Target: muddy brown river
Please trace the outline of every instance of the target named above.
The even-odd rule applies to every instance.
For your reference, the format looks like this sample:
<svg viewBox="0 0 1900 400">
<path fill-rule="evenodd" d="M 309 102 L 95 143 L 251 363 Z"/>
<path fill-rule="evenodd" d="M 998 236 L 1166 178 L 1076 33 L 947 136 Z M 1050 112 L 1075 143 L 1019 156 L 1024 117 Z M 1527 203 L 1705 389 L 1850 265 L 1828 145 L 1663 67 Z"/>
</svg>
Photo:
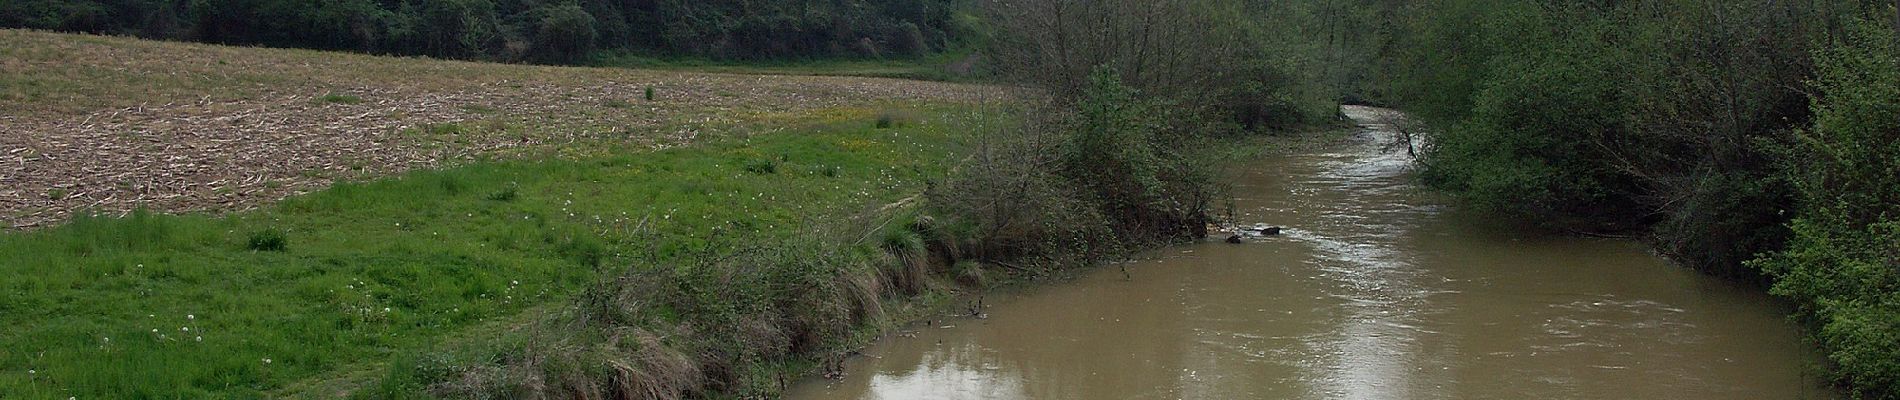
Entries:
<svg viewBox="0 0 1900 400">
<path fill-rule="evenodd" d="M 913 325 L 874 344 L 846 363 L 843 379 L 810 378 L 791 388 L 789 399 L 1835 399 L 1813 372 L 1820 359 L 1784 317 L 1786 310 L 1760 291 L 1672 266 L 1631 241 L 1533 235 L 1460 213 L 1412 185 L 1405 151 L 1387 152 L 1379 142 L 1391 133 L 1371 117 L 1381 110 L 1349 107 L 1346 113 L 1363 124 L 1355 141 L 1316 152 L 1262 160 L 1235 173 L 1238 220 L 1286 226 L 1286 234 L 1235 245 L 1216 240 L 1155 251 L 1127 264 L 1132 280 L 1110 265 L 1069 280 L 987 297 L 987 318 L 943 317 L 933 323 Z"/>
</svg>

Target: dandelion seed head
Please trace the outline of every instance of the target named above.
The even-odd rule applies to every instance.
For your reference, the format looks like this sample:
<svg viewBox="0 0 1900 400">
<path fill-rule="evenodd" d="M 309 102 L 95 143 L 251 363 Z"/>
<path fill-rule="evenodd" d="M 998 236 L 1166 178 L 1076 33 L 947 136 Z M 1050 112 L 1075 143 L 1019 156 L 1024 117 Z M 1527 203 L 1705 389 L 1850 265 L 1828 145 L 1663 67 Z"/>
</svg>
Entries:
<svg viewBox="0 0 1900 400">
<path fill-rule="evenodd" d="M 203 339 L 202 336 L 197 336 L 193 339 L 198 342 L 202 342 Z"/>
</svg>

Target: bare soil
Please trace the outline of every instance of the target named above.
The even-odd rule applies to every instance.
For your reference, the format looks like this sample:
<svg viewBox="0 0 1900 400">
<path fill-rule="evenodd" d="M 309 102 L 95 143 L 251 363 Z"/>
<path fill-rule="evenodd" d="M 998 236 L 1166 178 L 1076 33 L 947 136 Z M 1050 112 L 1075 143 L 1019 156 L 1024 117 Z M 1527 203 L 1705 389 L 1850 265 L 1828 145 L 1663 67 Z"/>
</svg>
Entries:
<svg viewBox="0 0 1900 400">
<path fill-rule="evenodd" d="M 140 208 L 166 212 L 243 210 L 330 185 L 337 180 L 361 179 L 481 159 L 598 154 L 616 148 L 648 149 L 682 145 L 713 135 L 769 133 L 775 124 L 806 123 L 829 115 L 841 121 L 893 107 L 983 102 L 1006 94 L 996 87 L 874 78 L 710 74 L 670 71 L 508 65 L 297 50 L 230 47 L 0 29 L 0 138 L 0 227 L 27 229 L 56 223 L 82 211 L 116 215 Z M 656 99 L 644 99 L 650 86 Z"/>
</svg>

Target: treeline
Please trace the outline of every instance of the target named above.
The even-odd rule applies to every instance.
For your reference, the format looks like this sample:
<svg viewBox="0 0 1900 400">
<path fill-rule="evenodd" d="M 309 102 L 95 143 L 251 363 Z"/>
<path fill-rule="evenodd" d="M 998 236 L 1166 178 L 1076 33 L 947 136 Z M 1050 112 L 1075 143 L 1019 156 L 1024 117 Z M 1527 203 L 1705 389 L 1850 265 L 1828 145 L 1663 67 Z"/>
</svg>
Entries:
<svg viewBox="0 0 1900 400">
<path fill-rule="evenodd" d="M 1365 1 L 1387 17 L 1361 28 L 1382 33 L 1371 42 L 1381 61 L 1368 66 L 1359 85 L 1380 100 L 1398 104 L 1430 128 L 1430 146 L 1421 159 L 1423 180 L 1472 206 L 1576 234 L 1645 235 L 1662 252 L 1683 264 L 1722 275 L 1772 284 L 1774 293 L 1793 299 L 1836 368 L 1837 377 L 1857 398 L 1900 399 L 1900 146 L 1900 53 L 1894 45 L 1900 20 L 1893 1 L 1826 0 L 1810 2 L 1757 0 L 1519 1 L 1438 0 L 1422 2 Z"/>
<path fill-rule="evenodd" d="M 154 39 L 318 49 L 479 60 L 573 63 L 600 52 L 735 59 L 844 58 L 910 57 L 956 46 L 974 22 L 959 16 L 962 0 L 792 0 L 767 2 L 732 0 L 61 0 L 12 0 L 0 3 L 0 27 L 139 36 Z"/>
</svg>

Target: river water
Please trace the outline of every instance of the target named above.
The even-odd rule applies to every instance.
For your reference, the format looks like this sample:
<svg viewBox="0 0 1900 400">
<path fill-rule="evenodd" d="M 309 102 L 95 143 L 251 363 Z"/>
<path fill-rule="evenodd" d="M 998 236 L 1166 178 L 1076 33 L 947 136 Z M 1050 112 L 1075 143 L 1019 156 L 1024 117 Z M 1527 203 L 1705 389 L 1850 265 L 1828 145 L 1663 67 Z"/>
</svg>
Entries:
<svg viewBox="0 0 1900 400">
<path fill-rule="evenodd" d="M 808 379 L 789 389 L 789 399 L 1822 399 L 1836 397 L 1813 375 L 1819 359 L 1784 317 L 1786 310 L 1760 291 L 1672 266 L 1630 241 L 1534 235 L 1459 213 L 1411 184 L 1406 152 L 1383 149 L 1391 130 L 1373 117 L 1384 110 L 1349 106 L 1345 111 L 1362 125 L 1354 140 L 1325 150 L 1263 160 L 1235 172 L 1238 219 L 1287 226 L 1286 234 L 1234 245 L 1216 240 L 1158 250 L 1126 264 L 1132 280 L 1111 265 L 1067 281 L 987 297 L 987 318 L 947 317 L 909 327 L 872 345 L 846 363 L 843 379 Z"/>
</svg>

